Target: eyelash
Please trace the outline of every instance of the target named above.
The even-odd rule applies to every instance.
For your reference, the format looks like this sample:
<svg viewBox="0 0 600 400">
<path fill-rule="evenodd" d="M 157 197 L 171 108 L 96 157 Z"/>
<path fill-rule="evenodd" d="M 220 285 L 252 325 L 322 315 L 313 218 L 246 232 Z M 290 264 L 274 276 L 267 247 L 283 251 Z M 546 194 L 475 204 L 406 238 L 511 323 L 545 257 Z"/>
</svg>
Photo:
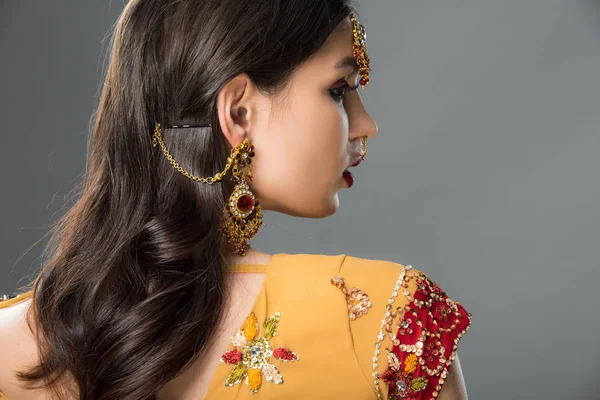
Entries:
<svg viewBox="0 0 600 400">
<path fill-rule="evenodd" d="M 351 87 L 347 84 L 343 85 L 334 89 L 330 89 L 330 93 L 332 97 L 336 102 L 341 102 L 344 98 L 345 94 L 358 88 L 358 85 Z M 339 90 L 343 90 L 341 94 L 337 94 Z"/>
</svg>

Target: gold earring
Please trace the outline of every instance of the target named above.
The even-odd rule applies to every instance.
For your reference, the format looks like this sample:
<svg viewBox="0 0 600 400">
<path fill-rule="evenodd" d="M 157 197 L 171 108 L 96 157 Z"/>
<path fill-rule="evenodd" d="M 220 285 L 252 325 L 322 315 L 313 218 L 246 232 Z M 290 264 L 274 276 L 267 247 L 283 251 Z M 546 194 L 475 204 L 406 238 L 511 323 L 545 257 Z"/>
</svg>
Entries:
<svg viewBox="0 0 600 400">
<path fill-rule="evenodd" d="M 253 177 L 250 165 L 255 154 L 254 147 L 247 138 L 232 150 L 224 170 L 208 178 L 198 177 L 184 170 L 174 159 L 167 149 L 161 137 L 161 125 L 157 122 L 152 139 L 153 147 L 160 145 L 163 152 L 175 169 L 190 179 L 202 183 L 212 184 L 221 180 L 228 170 L 232 168 L 232 180 L 235 186 L 233 191 L 225 205 L 222 216 L 220 229 L 227 239 L 229 243 L 233 244 L 235 253 L 244 256 L 246 255 L 245 251 L 248 246 L 247 241 L 253 238 L 259 230 L 262 223 L 262 208 L 251 191 L 246 180 L 252 181 Z M 212 127 L 210 123 L 200 125 L 171 125 L 166 128 L 179 128 Z"/>
<path fill-rule="evenodd" d="M 256 235 L 263 224 L 262 217 L 262 210 L 260 204 L 251 191 L 246 180 L 252 181 L 253 177 L 250 165 L 254 156 L 254 146 L 250 144 L 247 138 L 240 144 L 236 147 L 230 158 L 233 158 L 234 164 L 232 170 L 233 175 L 232 179 L 235 186 L 226 206 L 222 218 L 222 230 L 229 243 L 234 244 L 234 251 L 240 255 L 245 256 L 245 251 L 248 246 L 247 241 L 251 239 Z M 247 168 L 247 172 L 243 171 Z"/>
</svg>

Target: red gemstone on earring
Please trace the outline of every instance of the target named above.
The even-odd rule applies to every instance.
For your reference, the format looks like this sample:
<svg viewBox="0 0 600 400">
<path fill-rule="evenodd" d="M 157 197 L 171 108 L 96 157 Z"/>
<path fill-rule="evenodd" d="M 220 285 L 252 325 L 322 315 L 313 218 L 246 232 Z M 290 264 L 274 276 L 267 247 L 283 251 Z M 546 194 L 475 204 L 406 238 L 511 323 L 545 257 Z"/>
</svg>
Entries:
<svg viewBox="0 0 600 400">
<path fill-rule="evenodd" d="M 253 199 L 249 196 L 247 195 L 243 195 L 238 199 L 237 204 L 237 208 L 242 212 L 249 212 L 251 211 L 254 204 L 254 203 Z"/>
</svg>

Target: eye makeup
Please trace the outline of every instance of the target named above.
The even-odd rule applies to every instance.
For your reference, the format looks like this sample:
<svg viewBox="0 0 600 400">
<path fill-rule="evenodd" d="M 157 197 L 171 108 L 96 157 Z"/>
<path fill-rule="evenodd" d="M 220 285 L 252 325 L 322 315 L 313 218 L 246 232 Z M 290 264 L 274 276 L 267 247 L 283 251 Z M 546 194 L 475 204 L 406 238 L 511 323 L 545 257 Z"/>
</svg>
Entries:
<svg viewBox="0 0 600 400">
<path fill-rule="evenodd" d="M 332 98 L 338 102 L 341 102 L 344 98 L 346 93 L 357 89 L 358 85 L 351 87 L 347 84 L 343 85 L 343 86 L 333 89 L 330 90 L 330 95 L 331 93 Z"/>
<path fill-rule="evenodd" d="M 337 82 L 343 82 L 344 84 L 329 90 L 330 94 L 335 101 L 339 103 L 340 102 L 344 99 L 345 94 L 351 91 L 356 90 L 359 86 L 360 85 L 351 86 L 350 87 L 346 80 L 340 80 Z"/>
</svg>

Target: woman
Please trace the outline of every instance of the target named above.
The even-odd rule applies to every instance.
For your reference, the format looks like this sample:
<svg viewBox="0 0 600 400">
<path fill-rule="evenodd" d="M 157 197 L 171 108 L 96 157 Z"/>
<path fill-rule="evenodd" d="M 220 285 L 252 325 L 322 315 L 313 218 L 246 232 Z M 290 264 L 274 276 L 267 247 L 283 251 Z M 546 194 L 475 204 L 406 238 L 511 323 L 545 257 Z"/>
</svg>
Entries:
<svg viewBox="0 0 600 400">
<path fill-rule="evenodd" d="M 356 89 L 369 83 L 370 62 L 364 29 L 346 0 L 262 1 L 220 0 L 131 0 L 122 13 L 113 38 L 110 63 L 95 120 L 86 175 L 77 204 L 55 225 L 41 272 L 29 290 L 0 303 L 1 345 L 0 397 L 11 399 L 214 399 L 464 399 L 466 392 L 456 352 L 459 340 L 469 327 L 470 315 L 422 272 L 393 262 L 363 259 L 344 255 L 266 254 L 248 246 L 262 225 L 262 209 L 321 219 L 337 211 L 339 190 L 353 184 L 347 168 L 358 165 L 366 153 L 366 140 L 376 134 L 377 126 L 367 112 Z"/>
</svg>

